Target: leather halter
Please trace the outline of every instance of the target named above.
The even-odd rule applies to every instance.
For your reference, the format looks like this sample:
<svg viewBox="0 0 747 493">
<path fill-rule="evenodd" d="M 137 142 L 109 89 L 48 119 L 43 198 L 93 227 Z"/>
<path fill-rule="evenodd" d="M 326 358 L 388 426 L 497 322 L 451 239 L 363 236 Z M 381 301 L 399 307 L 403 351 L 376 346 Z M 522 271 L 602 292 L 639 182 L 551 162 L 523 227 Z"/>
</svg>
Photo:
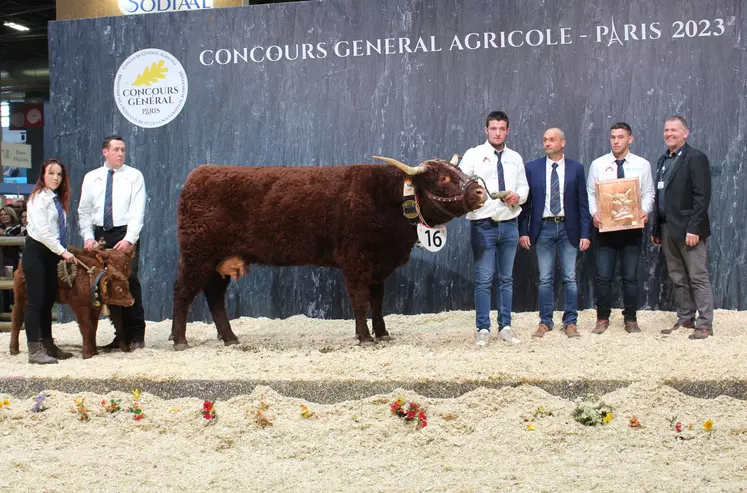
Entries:
<svg viewBox="0 0 747 493">
<path fill-rule="evenodd" d="M 473 177 L 469 177 L 457 167 L 453 166 L 454 170 L 458 175 L 461 181 L 460 188 L 460 194 L 448 197 L 440 197 L 435 195 L 428 190 L 424 190 L 425 195 L 431 200 L 438 210 L 452 217 L 458 217 L 458 214 L 454 214 L 441 206 L 440 204 L 448 204 L 457 202 L 461 202 L 464 212 L 471 212 L 466 203 L 465 199 L 465 195 L 468 188 L 472 183 L 477 183 L 477 180 Z"/>
</svg>

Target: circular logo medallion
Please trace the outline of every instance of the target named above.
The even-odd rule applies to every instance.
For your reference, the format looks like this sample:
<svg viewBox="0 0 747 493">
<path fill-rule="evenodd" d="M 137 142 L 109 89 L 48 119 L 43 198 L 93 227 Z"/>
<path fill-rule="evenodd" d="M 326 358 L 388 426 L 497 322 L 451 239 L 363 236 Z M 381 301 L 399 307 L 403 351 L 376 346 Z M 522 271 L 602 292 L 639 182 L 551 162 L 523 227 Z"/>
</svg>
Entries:
<svg viewBox="0 0 747 493">
<path fill-rule="evenodd" d="M 186 74 L 180 62 L 168 52 L 158 49 L 145 49 L 134 53 L 124 61 L 117 71 L 114 83 L 114 97 L 119 110 L 131 123 L 144 128 L 154 128 L 162 126 L 172 121 L 180 113 L 186 102 L 188 91 L 188 82 Z"/>
</svg>

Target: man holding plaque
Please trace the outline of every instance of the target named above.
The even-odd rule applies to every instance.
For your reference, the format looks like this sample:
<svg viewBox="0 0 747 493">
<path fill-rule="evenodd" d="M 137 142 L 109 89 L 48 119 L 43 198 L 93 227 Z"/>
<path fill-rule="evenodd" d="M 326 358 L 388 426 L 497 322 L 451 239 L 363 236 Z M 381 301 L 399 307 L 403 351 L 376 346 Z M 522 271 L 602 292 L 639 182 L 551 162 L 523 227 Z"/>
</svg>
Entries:
<svg viewBox="0 0 747 493">
<path fill-rule="evenodd" d="M 625 121 L 612 124 L 610 131 L 610 142 L 611 152 L 594 160 L 591 165 L 587 182 L 589 206 L 594 225 L 599 231 L 597 235 L 596 282 L 597 321 L 592 333 L 601 334 L 608 329 L 611 310 L 611 297 L 616 259 L 620 259 L 620 276 L 622 280 L 624 329 L 629 333 L 640 332 L 636 312 L 639 293 L 638 272 L 643 232 L 653 206 L 655 194 L 650 164 L 647 160 L 630 152 L 629 148 L 634 140 L 631 127 Z"/>
<path fill-rule="evenodd" d="M 708 270 L 706 241 L 711 232 L 708 211 L 711 195 L 711 181 L 709 161 L 704 153 L 688 145 L 686 141 L 689 131 L 686 120 L 680 116 L 671 116 L 665 121 L 664 138 L 667 150 L 657 163 L 657 188 L 653 218 L 652 242 L 663 247 L 670 278 L 674 285 L 674 293 L 678 319 L 672 328 L 662 330 L 662 334 L 669 334 L 681 327 L 696 329 L 689 339 L 704 339 L 714 334 L 712 329 L 714 302 Z"/>
</svg>

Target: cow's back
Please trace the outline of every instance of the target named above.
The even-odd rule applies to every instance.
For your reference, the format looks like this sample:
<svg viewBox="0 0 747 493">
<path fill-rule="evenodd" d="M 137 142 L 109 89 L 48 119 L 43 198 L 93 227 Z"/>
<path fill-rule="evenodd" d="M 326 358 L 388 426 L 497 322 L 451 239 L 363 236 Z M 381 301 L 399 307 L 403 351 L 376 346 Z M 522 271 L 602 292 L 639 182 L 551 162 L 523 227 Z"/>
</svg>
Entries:
<svg viewBox="0 0 747 493">
<path fill-rule="evenodd" d="M 331 167 L 248 167 L 205 165 L 192 171 L 186 181 L 179 200 L 179 242 L 182 255 L 192 253 L 217 262 L 229 255 L 242 255 L 248 262 L 275 265 L 337 265 L 336 253 L 348 243 L 361 243 L 364 235 L 369 236 L 371 244 L 391 242 L 391 236 L 403 235 L 397 228 L 407 224 L 401 217 L 401 172 L 391 167 L 376 165 L 362 165 Z"/>
</svg>

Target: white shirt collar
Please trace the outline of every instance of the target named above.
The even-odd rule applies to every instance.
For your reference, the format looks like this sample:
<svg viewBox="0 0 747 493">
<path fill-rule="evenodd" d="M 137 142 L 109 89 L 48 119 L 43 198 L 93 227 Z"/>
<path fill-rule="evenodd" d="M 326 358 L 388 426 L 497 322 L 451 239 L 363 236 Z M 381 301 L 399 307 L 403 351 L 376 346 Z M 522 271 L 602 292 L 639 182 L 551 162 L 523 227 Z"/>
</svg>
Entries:
<svg viewBox="0 0 747 493">
<path fill-rule="evenodd" d="M 554 162 L 557 162 L 559 168 L 564 166 L 565 162 L 564 157 L 564 155 L 563 155 L 560 160 L 556 161 L 551 160 L 549 157 L 546 157 L 546 162 L 547 166 L 551 168 L 551 167 Z"/>
</svg>

